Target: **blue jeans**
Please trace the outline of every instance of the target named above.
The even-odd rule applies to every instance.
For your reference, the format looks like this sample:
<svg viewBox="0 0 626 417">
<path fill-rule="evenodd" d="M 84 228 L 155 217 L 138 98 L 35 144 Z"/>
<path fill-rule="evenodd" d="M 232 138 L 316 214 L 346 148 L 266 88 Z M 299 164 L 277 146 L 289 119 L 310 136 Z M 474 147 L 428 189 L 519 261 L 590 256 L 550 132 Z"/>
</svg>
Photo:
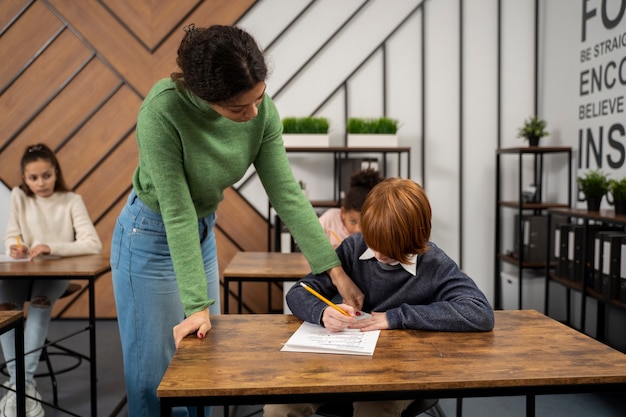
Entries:
<svg viewBox="0 0 626 417">
<path fill-rule="evenodd" d="M 15 309 L 23 309 L 26 301 L 43 297 L 44 303 L 30 303 L 24 330 L 24 352 L 33 352 L 25 355 L 25 380 L 27 384 L 33 384 L 34 376 L 38 366 L 41 353 L 41 348 L 44 344 L 48 333 L 52 310 L 56 301 L 66 290 L 70 281 L 65 279 L 57 280 L 48 280 L 13 279 L 9 280 L 0 280 L 0 304 L 14 304 Z M 8 362 L 7 367 L 10 378 L 8 383 L 14 386 L 16 375 L 15 354 L 14 339 L 15 341 L 14 331 L 10 331 L 0 336 L 0 340 L 5 358 Z"/>
<path fill-rule="evenodd" d="M 112 276 L 123 355 L 129 417 L 151 417 L 159 415 L 160 408 L 156 390 L 175 352 L 172 328 L 185 318 L 161 215 L 155 212 L 142 203 L 133 190 L 117 220 L 112 238 L 111 253 Z M 219 275 L 214 231 L 215 213 L 198 220 L 198 235 L 189 239 L 200 239 L 208 287 L 208 297 L 216 301 L 210 308 L 210 314 L 215 315 L 220 313 L 219 292 Z M 188 416 L 187 409 L 175 409 L 174 416 Z M 210 417 L 210 408 L 204 414 Z"/>
</svg>

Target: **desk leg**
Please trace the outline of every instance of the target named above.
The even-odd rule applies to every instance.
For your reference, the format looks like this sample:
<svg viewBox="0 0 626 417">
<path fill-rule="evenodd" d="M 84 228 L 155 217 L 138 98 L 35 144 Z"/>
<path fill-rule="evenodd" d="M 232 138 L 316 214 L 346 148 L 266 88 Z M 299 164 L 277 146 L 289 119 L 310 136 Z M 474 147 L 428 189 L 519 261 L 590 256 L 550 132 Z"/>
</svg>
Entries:
<svg viewBox="0 0 626 417">
<path fill-rule="evenodd" d="M 24 352 L 24 320 L 22 317 L 14 328 L 15 348 L 16 380 L 17 416 L 26 416 L 25 397 L 25 375 Z"/>
<path fill-rule="evenodd" d="M 462 408 L 463 404 L 462 403 L 463 399 L 461 398 L 457 398 L 456 405 L 456 417 L 462 417 Z"/>
<path fill-rule="evenodd" d="M 223 284 L 224 285 L 223 292 L 223 310 L 224 314 L 229 314 L 229 287 L 230 281 L 228 278 L 224 277 Z"/>
<path fill-rule="evenodd" d="M 242 314 L 243 308 L 242 286 L 242 282 L 240 279 L 238 282 L 238 314 Z"/>
<path fill-rule="evenodd" d="M 97 417 L 97 381 L 96 350 L 96 337 L 95 302 L 94 279 L 88 279 L 89 299 L 89 325 L 90 329 L 89 334 L 90 356 L 90 381 L 91 415 L 93 417 Z"/>
<path fill-rule="evenodd" d="M 527 395 L 526 398 L 526 416 L 529 417 L 535 417 L 535 395 Z"/>
</svg>

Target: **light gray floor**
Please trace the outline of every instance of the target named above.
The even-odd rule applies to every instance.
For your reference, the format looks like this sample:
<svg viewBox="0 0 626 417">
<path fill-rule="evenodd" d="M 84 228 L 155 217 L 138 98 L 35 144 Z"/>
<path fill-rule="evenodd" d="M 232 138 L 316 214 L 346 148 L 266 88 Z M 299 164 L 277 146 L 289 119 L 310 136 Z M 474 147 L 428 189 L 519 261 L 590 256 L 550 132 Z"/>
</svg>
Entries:
<svg viewBox="0 0 626 417">
<path fill-rule="evenodd" d="M 98 382 L 98 417 L 129 417 L 123 401 L 125 396 L 119 337 L 116 321 L 106 320 L 97 322 Z M 536 417 L 626 417 L 626 400 L 623 394 L 577 394 L 536 396 Z M 58 376 L 59 402 L 77 416 L 88 416 L 90 412 L 89 395 L 89 364 L 84 362 L 78 369 Z M 493 397 L 491 398 L 465 398 L 462 403 L 463 417 L 525 417 L 525 397 Z M 53 321 L 49 335 L 51 338 L 87 326 L 85 321 Z M 52 401 L 51 385 L 48 378 L 38 378 L 38 388 L 44 400 Z M 85 333 L 64 342 L 73 348 L 86 352 L 88 340 Z M 456 417 L 456 399 L 441 399 L 440 403 L 447 417 Z M 237 417 L 261 416 L 261 405 L 238 408 Z M 45 407 L 47 417 L 58 417 L 71 415 Z M 212 417 L 224 417 L 223 407 L 215 407 Z M 58 364 L 62 358 L 52 358 Z M 0 374 L 0 381 L 4 382 L 6 378 Z"/>
</svg>

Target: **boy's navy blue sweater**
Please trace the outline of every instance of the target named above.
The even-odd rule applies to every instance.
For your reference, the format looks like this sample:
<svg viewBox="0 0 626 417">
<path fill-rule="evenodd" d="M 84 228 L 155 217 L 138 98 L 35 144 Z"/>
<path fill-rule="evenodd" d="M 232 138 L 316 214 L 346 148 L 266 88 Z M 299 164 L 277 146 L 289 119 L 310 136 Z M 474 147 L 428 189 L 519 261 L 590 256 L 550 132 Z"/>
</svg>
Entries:
<svg viewBox="0 0 626 417">
<path fill-rule="evenodd" d="M 366 260 L 358 259 L 368 249 L 360 233 L 347 237 L 336 250 L 345 271 L 365 295 L 363 311 L 385 312 L 391 329 L 414 329 L 438 331 L 489 331 L 493 329 L 494 319 L 493 310 L 485 296 L 472 279 L 460 270 L 457 264 L 436 245 L 430 241 L 428 252 L 419 256 L 415 277 L 399 264 L 394 266 L 382 264 L 374 258 Z M 293 314 L 306 321 L 317 324 L 321 324 L 323 310 L 329 307 L 298 284 L 291 288 L 286 297 L 288 305 Z M 301 280 L 329 299 L 339 294 L 326 273 L 315 275 L 311 273 Z"/>
</svg>

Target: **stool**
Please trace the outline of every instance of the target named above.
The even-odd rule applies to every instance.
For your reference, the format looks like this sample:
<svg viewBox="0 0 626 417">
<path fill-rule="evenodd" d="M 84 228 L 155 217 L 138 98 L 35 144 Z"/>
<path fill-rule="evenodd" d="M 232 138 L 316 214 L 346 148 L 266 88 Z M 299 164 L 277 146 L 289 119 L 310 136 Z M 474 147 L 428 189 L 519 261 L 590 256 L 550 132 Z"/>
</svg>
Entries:
<svg viewBox="0 0 626 417">
<path fill-rule="evenodd" d="M 445 417 L 445 414 L 438 403 L 439 399 L 420 399 L 412 402 L 407 409 L 402 412 L 401 417 L 415 417 L 423 413 L 436 417 Z M 336 403 L 328 403 L 321 406 L 316 412 L 316 414 L 325 417 L 351 417 L 353 414 L 353 407 L 351 402 L 340 402 Z"/>
<path fill-rule="evenodd" d="M 53 394 L 53 402 L 56 408 L 58 405 L 58 395 L 56 374 L 57 375 L 68 372 L 80 366 L 85 355 L 67 348 L 59 345 L 55 342 L 50 342 L 47 337 L 41 350 L 40 361 L 44 361 L 46 363 L 47 371 L 42 373 L 35 374 L 35 378 L 42 377 L 50 377 Z M 61 369 L 54 369 L 50 357 L 53 356 L 67 356 L 72 358 L 72 363 Z M 70 296 L 80 291 L 82 288 L 80 284 L 70 283 L 68 287 L 59 299 L 62 299 Z M 9 376 L 5 366 L 0 370 L 4 375 Z M 50 351 L 50 348 L 54 348 L 59 351 Z"/>
</svg>

